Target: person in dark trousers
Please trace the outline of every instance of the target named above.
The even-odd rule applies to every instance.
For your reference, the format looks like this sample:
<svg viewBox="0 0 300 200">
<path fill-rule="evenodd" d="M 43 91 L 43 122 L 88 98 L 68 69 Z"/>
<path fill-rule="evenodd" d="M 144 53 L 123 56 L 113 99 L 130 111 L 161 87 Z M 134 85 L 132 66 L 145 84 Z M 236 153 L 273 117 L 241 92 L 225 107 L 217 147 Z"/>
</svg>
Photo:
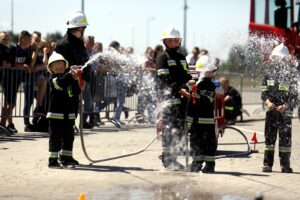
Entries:
<svg viewBox="0 0 300 200">
<path fill-rule="evenodd" d="M 5 74 L 7 77 L 7 72 L 8 70 L 11 66 L 10 52 L 9 45 L 9 36 L 7 32 L 0 32 L 0 81 L 1 87 L 5 90 L 4 86 Z M 9 112 L 9 108 L 6 100 L 5 100 L 3 106 L 2 104 L 1 112 L 1 116 L 0 125 L 4 127 L 2 128 L 6 128 L 6 123 L 8 120 Z M 5 91 L 4 93 L 4 99 L 7 99 L 7 98 L 5 95 Z M 12 124 L 12 119 L 10 116 L 10 120 Z"/>
<path fill-rule="evenodd" d="M 48 168 L 62 168 L 62 166 L 68 167 L 71 166 L 79 165 L 78 161 L 74 159 L 72 154 L 74 137 L 74 132 L 75 120 L 78 113 L 77 105 L 78 103 L 78 97 L 81 91 L 79 80 L 75 67 L 78 66 L 68 68 L 68 63 L 61 54 L 54 52 L 49 59 L 48 70 L 50 73 L 50 98 L 49 109 L 47 115 L 48 120 L 49 118 L 49 159 Z"/>
<path fill-rule="evenodd" d="M 187 83 L 191 84 L 195 83 L 189 73 L 188 69 L 188 65 L 184 56 L 176 51 L 180 48 L 181 39 L 179 31 L 173 27 L 169 27 L 163 34 L 163 42 L 166 47 L 166 49 L 157 61 L 158 84 L 159 104 L 161 122 L 158 128 L 162 131 L 162 156 L 161 156 L 163 165 L 166 169 L 173 170 L 179 170 L 185 167 L 178 162 L 177 161 L 177 156 L 180 151 L 179 144 L 181 140 L 183 132 L 185 114 L 186 104 L 184 99 L 189 98 L 190 94 L 184 88 Z"/>
<path fill-rule="evenodd" d="M 196 64 L 200 70 L 200 78 L 197 82 L 197 89 L 195 93 L 193 93 L 192 101 L 190 101 L 190 106 L 188 110 L 188 114 L 187 121 L 189 118 L 191 123 L 190 136 L 190 144 L 193 160 L 193 161 L 190 167 L 190 172 L 197 172 L 201 171 L 205 173 L 213 173 L 215 169 L 215 158 L 217 145 L 217 141 L 215 132 L 214 109 L 214 104 L 215 86 L 212 80 L 214 72 L 217 68 L 210 60 L 206 60 L 204 64 L 199 59 Z M 205 167 L 202 169 L 202 165 L 205 161 Z"/>
<path fill-rule="evenodd" d="M 236 123 L 237 116 L 241 115 L 242 103 L 242 99 L 240 93 L 233 87 L 229 85 L 229 80 L 225 77 L 221 77 L 219 80 L 221 84 L 222 89 L 224 90 L 224 94 L 225 98 L 224 100 L 225 106 L 224 111 L 224 115 L 226 122 L 227 125 L 232 125 Z"/>
<path fill-rule="evenodd" d="M 8 124 L 7 129 L 12 133 L 16 133 L 18 132 L 13 123 L 11 117 L 13 113 L 13 109 L 15 108 L 17 97 L 17 93 L 22 82 L 23 83 L 24 95 L 24 107 L 23 111 L 24 117 L 24 121 L 26 124 L 26 116 L 25 107 L 27 107 L 29 103 L 28 100 L 30 92 L 30 88 L 26 87 L 26 82 L 28 82 L 28 78 L 31 74 L 33 69 L 30 65 L 31 63 L 31 53 L 29 49 L 31 42 L 31 34 L 27 31 L 23 30 L 19 35 L 18 44 L 11 45 L 10 50 L 11 68 L 7 70 L 7 74 L 4 78 L 3 85 L 5 97 L 5 102 L 8 106 Z"/>
<path fill-rule="evenodd" d="M 286 173 L 292 173 L 293 171 L 290 165 L 292 126 L 292 112 L 297 100 L 298 93 L 297 84 L 297 71 L 296 67 L 292 66 L 289 60 L 289 53 L 288 48 L 282 43 L 273 49 L 268 67 L 262 83 L 262 92 L 261 97 L 265 104 L 267 109 L 265 123 L 265 148 L 262 172 L 272 172 L 274 160 L 275 145 L 277 137 L 277 132 L 279 132 L 279 152 L 281 172 Z"/>
</svg>

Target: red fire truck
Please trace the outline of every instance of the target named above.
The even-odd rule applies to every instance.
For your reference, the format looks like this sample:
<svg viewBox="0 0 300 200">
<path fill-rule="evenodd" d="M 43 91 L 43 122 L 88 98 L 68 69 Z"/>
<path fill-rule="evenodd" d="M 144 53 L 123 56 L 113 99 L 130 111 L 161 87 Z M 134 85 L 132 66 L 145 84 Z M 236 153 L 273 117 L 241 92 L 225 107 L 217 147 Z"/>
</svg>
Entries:
<svg viewBox="0 0 300 200">
<path fill-rule="evenodd" d="M 250 34 L 253 34 L 265 37 L 270 37 L 268 36 L 276 37 L 282 40 L 288 47 L 293 54 L 300 60 L 300 38 L 299 34 L 300 30 L 300 13 L 299 8 L 300 0 L 251 0 L 250 11 L 250 17 L 249 30 Z"/>
</svg>

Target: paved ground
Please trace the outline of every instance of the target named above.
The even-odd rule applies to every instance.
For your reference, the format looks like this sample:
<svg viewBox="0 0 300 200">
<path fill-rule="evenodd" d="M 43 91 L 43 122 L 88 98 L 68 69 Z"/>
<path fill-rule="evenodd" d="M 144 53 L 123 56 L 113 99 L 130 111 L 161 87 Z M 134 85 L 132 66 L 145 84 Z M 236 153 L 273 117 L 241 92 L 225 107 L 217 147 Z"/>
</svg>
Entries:
<svg viewBox="0 0 300 200">
<path fill-rule="evenodd" d="M 216 173 L 210 174 L 183 172 L 174 172 L 164 171 L 158 158 L 161 151 L 161 141 L 157 140 L 144 152 L 135 156 L 98 163 L 91 165 L 84 156 L 79 137 L 76 137 L 74 151 L 75 156 L 82 165 L 74 170 L 55 170 L 47 168 L 48 151 L 48 139 L 47 134 L 37 133 L 19 133 L 11 137 L 0 136 L 0 155 L 1 159 L 0 166 L 1 171 L 0 180 L 0 199 L 26 200 L 39 199 L 48 199 L 75 200 L 81 192 L 85 193 L 87 200 L 106 199 L 147 199 L 151 200 L 170 199 L 254 199 L 256 195 L 260 193 L 264 195 L 265 199 L 300 199 L 300 161 L 299 157 L 300 151 L 300 124 L 298 119 L 293 119 L 293 142 L 291 163 L 295 173 L 291 174 L 284 174 L 280 172 L 278 152 L 276 152 L 274 173 L 265 173 L 261 172 L 264 144 L 257 144 L 259 153 L 248 156 L 221 159 L 217 160 Z M 85 141 L 88 153 L 92 159 L 99 159 L 131 152 L 143 147 L 155 134 L 155 128 L 136 128 L 128 127 L 123 129 L 109 128 L 96 129 L 92 131 L 85 131 Z M 252 116 L 245 118 L 245 123 L 237 123 L 237 127 L 249 130 L 249 132 L 243 131 L 249 140 L 255 130 L 258 134 L 258 141 L 263 142 L 263 135 L 259 134 L 263 131 L 264 123 L 263 114 L 253 115 L 254 111 L 260 107 L 254 106 L 245 107 Z M 247 149 L 243 139 L 238 133 L 228 130 L 220 140 L 219 150 L 226 150 L 227 155 L 231 151 L 242 152 Z M 18 129 L 22 130 L 22 120 L 16 120 Z M 248 119 L 256 119 L 254 122 Z M 180 161 L 184 162 L 184 157 Z"/>
</svg>

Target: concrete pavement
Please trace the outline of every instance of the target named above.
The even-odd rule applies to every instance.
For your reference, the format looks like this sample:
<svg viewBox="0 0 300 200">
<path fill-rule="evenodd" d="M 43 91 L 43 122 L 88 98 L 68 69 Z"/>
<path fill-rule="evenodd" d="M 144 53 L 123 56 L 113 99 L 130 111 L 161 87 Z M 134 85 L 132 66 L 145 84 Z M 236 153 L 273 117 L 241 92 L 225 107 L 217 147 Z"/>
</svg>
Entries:
<svg viewBox="0 0 300 200">
<path fill-rule="evenodd" d="M 77 199 L 80 192 L 84 192 L 87 200 L 94 199 L 187 199 L 253 199 L 258 195 L 263 195 L 265 199 L 299 199 L 300 195 L 300 135 L 300 122 L 296 117 L 293 121 L 293 140 L 291 164 L 294 170 L 294 174 L 285 174 L 280 172 L 278 153 L 278 146 L 276 146 L 275 162 L 272 173 L 265 173 L 261 172 L 264 146 L 262 142 L 257 145 L 259 153 L 248 156 L 219 159 L 216 164 L 216 172 L 212 174 L 181 172 L 172 172 L 164 170 L 158 157 L 161 152 L 161 141 L 155 141 L 148 150 L 135 156 L 98 163 L 91 165 L 84 156 L 81 147 L 79 137 L 76 137 L 74 145 L 74 157 L 79 160 L 82 165 L 74 170 L 53 170 L 47 168 L 48 148 L 48 137 L 46 133 L 19 133 L 11 137 L 0 136 L 0 155 L 1 159 L 0 166 L 1 170 L 0 183 L 0 199 L 12 199 L 16 200 L 35 199 Z M 100 128 L 90 131 L 85 131 L 85 138 L 88 154 L 95 159 L 105 158 L 134 151 L 144 146 L 155 134 L 155 128 L 133 128 L 128 126 L 120 130 L 112 127 Z M 228 130 L 220 141 L 219 149 L 228 153 L 232 151 L 238 152 L 247 150 L 243 138 L 236 132 Z M 263 142 L 263 132 L 264 128 L 263 113 L 245 118 L 245 122 L 236 124 L 236 127 L 251 131 L 247 132 L 243 131 L 250 140 L 254 131 L 258 132 L 258 141 Z M 259 107 L 246 107 L 250 113 Z M 20 131 L 22 126 L 21 120 L 16 120 Z M 184 163 L 184 158 L 180 158 L 180 162 Z"/>
</svg>

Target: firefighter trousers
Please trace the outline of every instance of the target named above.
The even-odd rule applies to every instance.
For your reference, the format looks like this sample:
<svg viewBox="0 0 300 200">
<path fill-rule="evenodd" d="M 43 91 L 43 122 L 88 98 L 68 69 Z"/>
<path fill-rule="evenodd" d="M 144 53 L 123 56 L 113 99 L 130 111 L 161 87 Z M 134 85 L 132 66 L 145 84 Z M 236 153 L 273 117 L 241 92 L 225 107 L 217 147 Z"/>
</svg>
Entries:
<svg viewBox="0 0 300 200">
<path fill-rule="evenodd" d="M 197 162 L 202 164 L 204 161 L 208 165 L 212 166 L 213 168 L 215 165 L 215 158 L 217 146 L 217 141 L 215 133 L 215 125 L 213 124 L 203 124 L 193 123 L 191 129 L 190 134 L 190 146 L 193 159 L 193 162 Z"/>
<path fill-rule="evenodd" d="M 184 122 L 183 118 L 184 114 L 181 106 L 180 104 L 178 105 L 174 105 L 170 106 L 163 111 L 162 116 L 163 121 L 162 136 L 162 145 L 163 151 L 162 149 L 163 162 L 167 163 L 167 164 L 176 160 L 178 153 L 182 151 L 182 147 L 180 145 L 181 140 L 184 127 Z"/>
<path fill-rule="evenodd" d="M 276 111 L 269 111 L 266 113 L 265 130 L 265 143 L 264 162 L 264 166 L 268 166 L 272 167 L 273 165 L 274 159 L 275 145 L 277 137 L 277 132 L 279 132 L 279 151 L 280 163 L 281 167 L 285 167 L 289 168 L 290 166 L 291 144 L 291 134 L 292 130 L 291 123 L 291 117 L 289 116 L 285 116 L 285 113 L 280 113 Z"/>
<path fill-rule="evenodd" d="M 56 157 L 57 154 L 58 156 L 58 152 L 62 152 L 62 155 L 71 156 L 72 156 L 72 152 L 74 139 L 74 132 L 75 120 L 66 120 L 54 119 L 50 119 L 49 122 L 49 147 L 50 157 Z"/>
</svg>

